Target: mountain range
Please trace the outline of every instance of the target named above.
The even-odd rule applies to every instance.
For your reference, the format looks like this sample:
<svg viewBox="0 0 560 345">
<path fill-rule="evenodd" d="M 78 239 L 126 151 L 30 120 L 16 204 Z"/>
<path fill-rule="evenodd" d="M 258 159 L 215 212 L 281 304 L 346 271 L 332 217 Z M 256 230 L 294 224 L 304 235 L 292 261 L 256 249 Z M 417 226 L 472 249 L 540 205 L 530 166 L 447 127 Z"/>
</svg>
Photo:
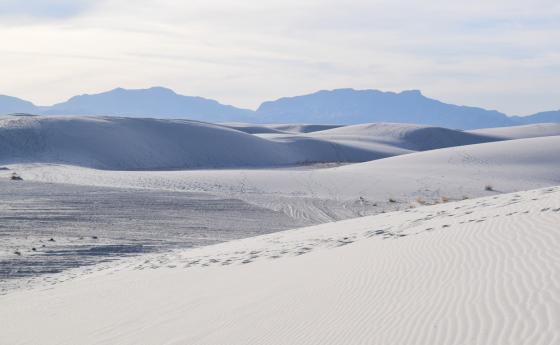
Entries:
<svg viewBox="0 0 560 345">
<path fill-rule="evenodd" d="M 325 90 L 302 96 L 288 97 L 262 103 L 256 111 L 222 104 L 214 100 L 178 94 L 168 88 L 153 87 L 148 89 L 127 89 L 119 88 L 102 93 L 74 96 L 67 101 L 49 106 L 37 106 L 30 102 L 13 97 L 0 95 L 0 114 L 25 113 L 44 115 L 97 115 L 168 118 L 186 118 L 209 122 L 289 123 L 326 124 L 350 124 L 380 122 L 413 123 L 460 129 L 475 129 L 547 122 L 560 122 L 560 110 L 539 113 L 528 116 L 509 116 L 500 112 L 476 107 L 462 106 L 444 103 L 427 97 L 417 90 L 403 91 L 399 93 L 374 90 L 361 90 L 347 89 Z"/>
</svg>

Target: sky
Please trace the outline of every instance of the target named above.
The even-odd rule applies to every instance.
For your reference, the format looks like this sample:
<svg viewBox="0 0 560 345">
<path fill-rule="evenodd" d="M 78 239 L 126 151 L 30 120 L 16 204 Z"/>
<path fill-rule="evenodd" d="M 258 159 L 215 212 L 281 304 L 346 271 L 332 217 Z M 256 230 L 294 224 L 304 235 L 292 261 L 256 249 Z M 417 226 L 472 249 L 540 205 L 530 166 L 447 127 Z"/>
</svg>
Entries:
<svg viewBox="0 0 560 345">
<path fill-rule="evenodd" d="M 49 105 L 79 94 L 101 92 L 118 87 L 137 88 L 166 86 L 182 94 L 212 98 L 227 104 L 254 109 L 263 101 L 337 88 L 376 89 L 391 91 L 419 89 L 427 96 L 451 103 L 476 106 L 503 111 L 511 115 L 524 115 L 546 110 L 560 109 L 560 0 L 472 0 L 468 1 L 440 0 L 190 0 L 0 0 L 0 94 L 15 96 L 43 105 Z"/>
</svg>

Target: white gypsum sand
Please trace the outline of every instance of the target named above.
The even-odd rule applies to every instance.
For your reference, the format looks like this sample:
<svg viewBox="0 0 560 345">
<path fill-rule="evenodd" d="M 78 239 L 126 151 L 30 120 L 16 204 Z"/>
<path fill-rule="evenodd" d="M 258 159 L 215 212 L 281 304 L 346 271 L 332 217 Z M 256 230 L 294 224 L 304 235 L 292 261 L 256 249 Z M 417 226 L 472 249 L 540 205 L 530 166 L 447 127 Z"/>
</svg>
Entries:
<svg viewBox="0 0 560 345">
<path fill-rule="evenodd" d="M 46 279 L 41 286 L 0 296 L 0 343 L 15 344 L 396 344 L 555 344 L 560 338 L 560 231 L 560 188 L 556 187 L 425 207 L 309 227 L 191 250 L 124 260 L 120 263 L 102 266 L 67 281 L 64 274 Z"/>
<path fill-rule="evenodd" d="M 301 225 L 345 220 L 205 247 L 140 255 L 109 262 L 102 256 L 96 265 L 73 264 L 56 274 L 24 275 L 8 281 L 0 292 L 0 344 L 397 344 L 555 344 L 559 338 L 559 252 L 560 188 L 560 152 L 560 140 L 553 125 L 515 127 L 468 132 L 405 124 L 368 124 L 352 126 L 261 125 L 229 125 L 237 129 L 193 121 L 89 117 L 5 117 L 0 119 L 0 177 L 5 187 L 20 194 L 0 205 L 11 225 L 30 229 L 50 217 L 49 225 L 68 233 L 49 245 L 72 258 L 65 247 L 96 245 L 137 245 L 145 238 L 203 244 Z M 30 247 L 50 240 L 45 234 L 25 234 L 0 247 L 0 255 L 20 268 L 19 261 L 41 258 Z M 159 210 L 148 223 L 129 229 L 139 212 L 149 212 L 149 205 Z M 125 203 L 119 222 L 106 227 L 101 216 Z M 71 229 L 90 217 L 93 221 L 83 235 Z M 80 201 L 76 196 L 87 191 L 101 195 Z M 373 161 L 330 168 L 320 167 L 367 160 Z M 181 238 L 181 225 L 195 226 L 183 235 L 195 236 Z M 12 172 L 25 181 L 9 182 Z M 26 214 L 27 206 L 40 208 Z M 184 204 L 192 213 L 180 212 Z M 204 235 L 203 229 L 218 231 Z"/>
<path fill-rule="evenodd" d="M 148 170 L 218 168 L 239 168 L 274 167 L 329 162 L 363 162 L 422 150 L 500 140 L 493 137 L 434 127 L 400 124 L 385 124 L 348 126 L 341 137 L 335 129 L 320 132 L 264 135 L 253 135 L 227 127 L 203 122 L 184 120 L 168 120 L 109 117 L 43 116 L 2 116 L 0 120 L 0 164 L 10 164 L 27 162 L 67 164 L 109 170 Z"/>
<path fill-rule="evenodd" d="M 11 167 L 26 179 L 35 181 L 116 187 L 150 188 L 177 191 L 207 192 L 236 198 L 288 214 L 292 217 L 318 222 L 337 220 L 395 209 L 400 209 L 421 203 L 439 202 L 443 198 L 455 200 L 537 188 L 560 184 L 560 136 L 522 139 L 463 146 L 415 153 L 368 162 L 327 169 L 259 169 L 164 171 L 106 171 L 58 165 L 16 165 Z"/>
<path fill-rule="evenodd" d="M 536 124 L 524 125 L 519 126 L 482 129 L 466 131 L 468 133 L 505 139 L 517 139 L 537 137 L 548 136 L 555 136 L 560 135 L 560 123 L 540 123 Z"/>
</svg>

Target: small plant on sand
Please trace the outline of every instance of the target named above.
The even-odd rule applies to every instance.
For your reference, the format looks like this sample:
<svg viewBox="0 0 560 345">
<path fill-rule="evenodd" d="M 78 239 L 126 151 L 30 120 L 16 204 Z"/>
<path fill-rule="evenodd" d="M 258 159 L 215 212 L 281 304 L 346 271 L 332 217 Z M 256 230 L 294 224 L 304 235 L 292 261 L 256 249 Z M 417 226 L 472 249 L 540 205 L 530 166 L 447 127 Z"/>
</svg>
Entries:
<svg viewBox="0 0 560 345">
<path fill-rule="evenodd" d="M 449 198 L 444 196 L 441 197 L 441 202 L 444 203 L 445 203 L 449 202 Z"/>
<path fill-rule="evenodd" d="M 395 199 L 391 198 L 390 197 L 388 201 L 390 202 L 388 203 L 396 203 L 397 201 Z"/>
<path fill-rule="evenodd" d="M 485 190 L 488 191 L 494 191 L 494 187 L 493 186 L 488 184 L 488 185 L 485 186 Z"/>
<path fill-rule="evenodd" d="M 18 180 L 22 180 L 22 179 L 18 174 L 14 172 L 14 173 L 11 174 L 10 179 L 15 181 Z"/>
<path fill-rule="evenodd" d="M 420 197 L 418 197 L 417 199 L 416 197 L 416 202 L 421 205 L 425 205 L 428 203 L 425 200 Z"/>
</svg>

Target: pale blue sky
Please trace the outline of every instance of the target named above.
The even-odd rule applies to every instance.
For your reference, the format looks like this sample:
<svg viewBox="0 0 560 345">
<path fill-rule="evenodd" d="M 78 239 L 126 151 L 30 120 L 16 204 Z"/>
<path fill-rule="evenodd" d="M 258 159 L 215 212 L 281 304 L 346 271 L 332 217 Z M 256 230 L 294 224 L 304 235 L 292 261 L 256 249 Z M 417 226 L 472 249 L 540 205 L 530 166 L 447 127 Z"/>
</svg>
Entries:
<svg viewBox="0 0 560 345">
<path fill-rule="evenodd" d="M 389 90 L 420 89 L 428 96 L 453 103 L 481 106 L 517 115 L 560 108 L 560 3 L 556 0 L 475 0 L 469 1 L 413 0 L 349 0 L 345 1 L 319 0 L 188 0 L 95 0 L 0 0 L 0 63 L 3 68 L 0 80 L 0 93 L 18 96 L 42 104 L 56 103 L 78 93 L 93 93 L 117 87 L 139 88 L 157 85 L 168 86 L 181 93 L 208 97 L 242 107 L 255 108 L 261 101 L 327 89 L 347 87 Z"/>
<path fill-rule="evenodd" d="M 18 21 L 25 17 L 35 19 L 39 18 L 46 19 L 60 19 L 72 17 L 83 13 L 92 7 L 96 1 L 86 0 L 85 1 L 79 0 L 0 0 L 0 16 L 4 17 L 4 20 L 11 18 L 14 22 Z"/>
</svg>

